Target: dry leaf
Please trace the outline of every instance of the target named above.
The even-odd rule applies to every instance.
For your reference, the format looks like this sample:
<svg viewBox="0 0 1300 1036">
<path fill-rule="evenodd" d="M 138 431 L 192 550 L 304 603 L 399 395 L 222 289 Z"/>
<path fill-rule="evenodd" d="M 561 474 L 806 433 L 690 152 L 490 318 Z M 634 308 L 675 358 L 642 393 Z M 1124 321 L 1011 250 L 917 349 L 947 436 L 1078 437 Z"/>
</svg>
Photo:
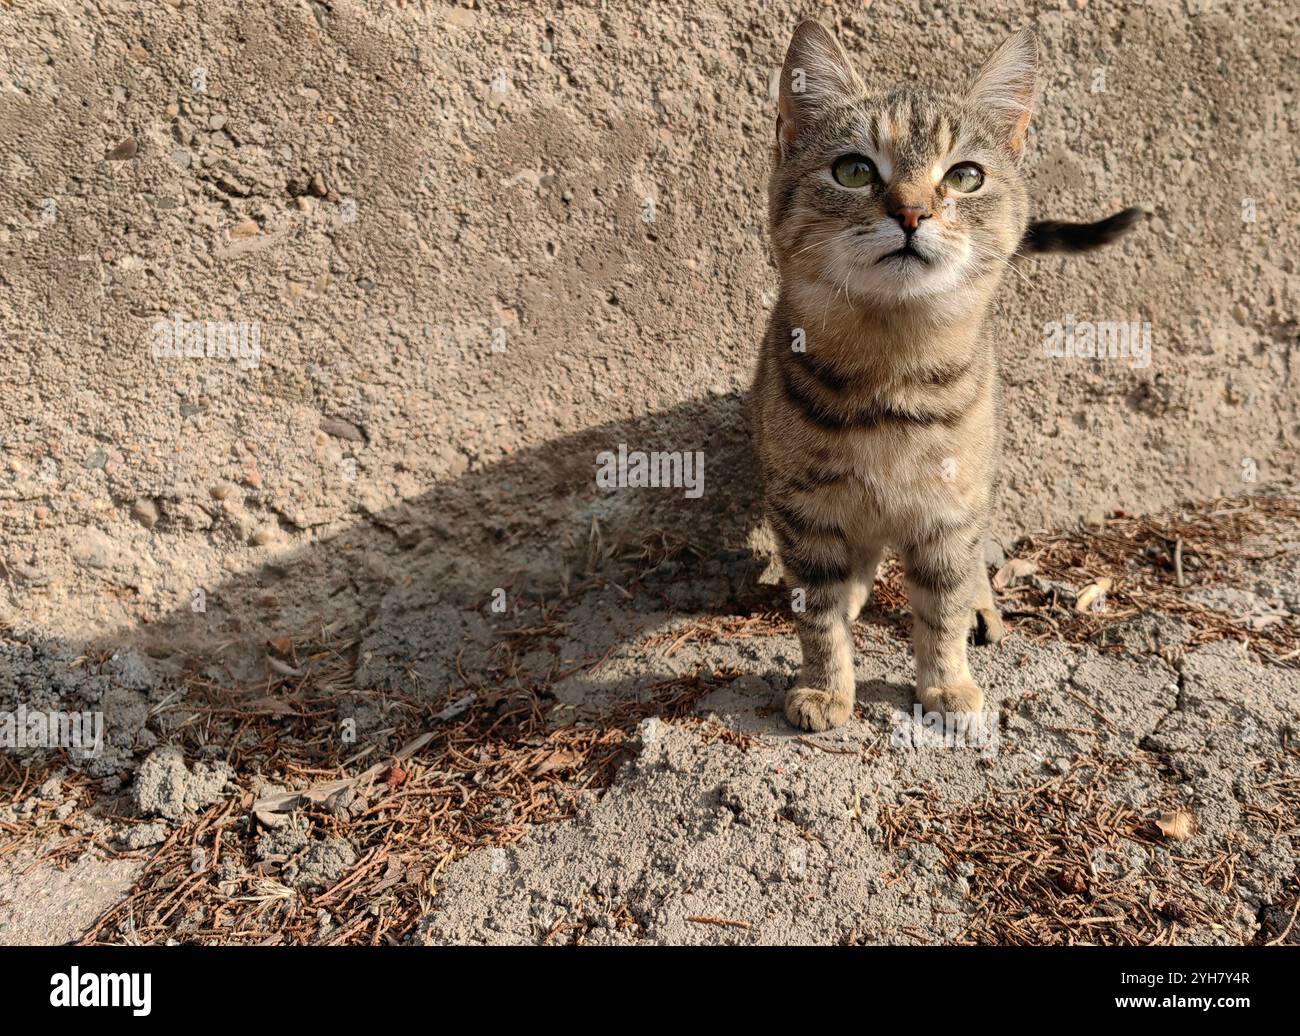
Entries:
<svg viewBox="0 0 1300 1036">
<path fill-rule="evenodd" d="M 1184 810 L 1177 810 L 1164 813 L 1155 823 L 1165 837 L 1175 841 L 1186 841 L 1197 833 L 1198 825 L 1194 815 Z"/>
<path fill-rule="evenodd" d="M 467 711 L 474 703 L 477 697 L 476 693 L 471 692 L 449 705 L 434 716 L 435 720 L 442 722 L 450 721 Z"/>
<path fill-rule="evenodd" d="M 267 640 L 268 645 L 279 654 L 285 656 L 290 656 L 292 653 L 292 639 L 287 636 L 283 636 Z"/>
<path fill-rule="evenodd" d="M 1111 588 L 1114 582 L 1109 578 L 1103 577 L 1098 579 L 1080 591 L 1076 598 L 1075 607 L 1078 612 L 1088 611 L 1094 602 L 1102 598 Z"/>
<path fill-rule="evenodd" d="M 1087 883 L 1083 872 L 1078 866 L 1068 866 L 1058 873 L 1056 880 L 1057 886 L 1063 891 L 1070 894 L 1081 894 L 1087 890 Z"/>
<path fill-rule="evenodd" d="M 558 750 L 550 753 L 541 760 L 534 769 L 534 776 L 540 776 L 554 770 L 572 766 L 582 758 L 576 753 Z"/>
<path fill-rule="evenodd" d="M 1016 558 L 1009 561 L 1000 568 L 992 580 L 992 584 L 995 589 L 1001 590 L 1007 588 L 1016 580 L 1035 573 L 1038 568 L 1037 563 L 1031 560 Z"/>
<path fill-rule="evenodd" d="M 303 675 L 303 670 L 289 665 L 270 655 L 266 655 L 266 662 L 271 669 L 280 674 L 286 676 L 299 676 Z"/>
</svg>

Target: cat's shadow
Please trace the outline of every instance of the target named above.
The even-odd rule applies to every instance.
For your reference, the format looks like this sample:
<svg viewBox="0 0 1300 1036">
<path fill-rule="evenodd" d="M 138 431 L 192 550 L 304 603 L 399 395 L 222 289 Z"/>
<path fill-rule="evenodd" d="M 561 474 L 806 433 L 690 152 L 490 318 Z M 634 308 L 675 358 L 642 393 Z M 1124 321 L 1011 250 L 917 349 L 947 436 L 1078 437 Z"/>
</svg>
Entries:
<svg viewBox="0 0 1300 1036">
<path fill-rule="evenodd" d="M 147 622 L 115 628 L 87 642 L 67 643 L 67 652 L 132 645 L 176 675 L 200 665 L 205 677 L 237 692 L 260 696 L 285 667 L 311 665 L 296 648 L 301 643 L 351 644 L 358 688 L 377 688 L 435 703 L 464 688 L 537 687 L 503 653 L 561 642 L 550 672 L 604 658 L 666 620 L 692 615 L 742 615 L 768 591 L 754 589 L 763 566 L 746 546 L 759 512 L 757 465 L 749 442 L 747 398 L 734 392 L 691 401 L 641 417 L 609 422 L 539 444 L 436 485 L 424 495 L 364 516 L 336 534 L 312 541 L 280 518 L 282 537 L 304 541 L 217 584 L 193 588 L 203 608 L 181 605 Z M 602 488 L 596 484 L 599 454 L 620 448 L 647 451 L 701 451 L 705 458 L 703 495 L 687 495 L 686 488 Z M 603 681 L 596 665 L 581 684 L 594 701 L 616 699 L 681 675 L 670 666 L 657 666 L 652 653 L 636 676 Z M 187 534 L 179 513 L 173 516 L 165 499 L 153 535 Z M 270 646 L 287 638 L 295 643 L 288 656 Z M 364 473 L 366 442 L 352 444 Z M 519 630 L 538 630 L 535 641 L 519 642 Z M 582 619 L 563 615 L 575 603 Z"/>
<path fill-rule="evenodd" d="M 780 612 L 787 602 L 780 590 L 756 584 L 763 565 L 746 547 L 760 511 L 758 471 L 748 437 L 746 400 L 739 392 L 697 400 L 637 419 L 606 423 L 517 453 L 445 483 L 333 534 L 271 558 L 204 591 L 204 610 L 181 606 L 155 620 L 64 646 L 69 653 L 132 645 L 178 676 L 198 669 L 204 682 L 253 701 L 262 700 L 287 666 L 307 671 L 319 663 L 307 653 L 322 631 L 352 659 L 356 689 L 437 705 L 474 690 L 485 700 L 506 694 L 547 697 L 551 679 L 563 668 L 575 669 L 567 693 L 594 714 L 682 677 L 681 658 L 669 664 L 660 653 L 634 647 L 674 618 Z M 810 736 L 789 726 L 782 712 L 785 693 L 798 671 L 799 652 L 792 632 L 775 665 L 759 653 L 698 651 L 690 665 L 708 674 L 721 661 L 760 680 L 758 685 L 737 684 L 730 712 L 738 729 L 783 736 Z M 679 489 L 603 490 L 595 485 L 596 455 L 621 444 L 638 449 L 700 449 L 706 458 L 704 495 L 690 499 Z M 858 705 L 910 709 L 912 687 L 877 677 L 858 683 Z M 859 621 L 899 631 L 900 615 L 872 604 Z M 616 672 L 592 663 L 610 656 L 633 659 Z M 156 534 L 165 535 L 174 520 L 164 503 Z M 287 637 L 294 643 L 287 656 L 279 646 Z"/>
</svg>

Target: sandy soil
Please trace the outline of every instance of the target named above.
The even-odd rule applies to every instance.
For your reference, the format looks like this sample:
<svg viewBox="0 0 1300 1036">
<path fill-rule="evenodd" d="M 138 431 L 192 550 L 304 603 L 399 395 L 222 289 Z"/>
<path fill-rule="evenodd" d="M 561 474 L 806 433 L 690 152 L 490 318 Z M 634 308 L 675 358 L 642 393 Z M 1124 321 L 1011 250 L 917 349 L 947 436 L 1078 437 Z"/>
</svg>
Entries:
<svg viewBox="0 0 1300 1036">
<path fill-rule="evenodd" d="M 601 870 L 638 920 L 604 931 L 660 940 L 897 938 L 901 923 L 937 940 L 968 929 L 926 901 L 960 911 L 963 891 L 899 812 L 919 863 L 908 870 L 879 820 L 927 776 L 926 810 L 1011 789 L 1083 747 L 1048 726 L 1088 729 L 1098 758 L 1124 757 L 1173 726 L 1191 768 L 1096 778 L 1138 813 L 1193 800 L 1213 815 L 1198 846 L 1210 858 L 1234 849 L 1242 782 L 1290 765 L 1284 733 L 1299 701 L 1294 670 L 1225 644 L 1197 645 L 1171 663 L 1137 644 L 1119 660 L 1095 646 L 1034 646 L 1024 672 L 1008 668 L 1015 646 L 983 661 L 990 696 L 1011 723 L 1022 691 L 1048 696 L 1052 720 L 1027 715 L 1017 755 L 987 770 L 958 752 L 891 754 L 878 743 L 906 703 L 906 644 L 883 634 L 863 674 L 860 716 L 832 742 L 853 756 L 808 747 L 766 715 L 797 661 L 787 632 L 737 648 L 687 644 L 666 663 L 638 644 L 707 614 L 744 614 L 754 504 L 743 395 L 775 283 L 763 229 L 772 78 L 797 17 L 816 12 L 881 81 L 963 79 L 1013 26 L 1036 27 L 1045 71 L 1029 149 L 1030 184 L 1040 217 L 1088 218 L 1140 204 L 1152 217 L 1118 248 L 1084 260 L 1045 257 L 1009 280 L 996 316 L 1009 412 L 999 542 L 1117 512 L 1148 514 L 1191 501 L 1295 488 L 1300 407 L 1297 383 L 1296 42 L 1284 4 L 1072 2 L 953 8 L 920 4 L 479 4 L 164 2 L 19 5 L 0 19 L 0 317 L 6 362 L 0 366 L 0 687 L 7 701 L 88 702 L 108 715 L 108 748 L 72 797 L 34 795 L 48 759 L 17 756 L 6 833 L 88 808 L 86 861 L 144 863 L 164 839 L 214 809 L 246 813 L 256 782 L 307 779 L 237 768 L 226 786 L 169 772 L 178 797 L 139 798 L 138 769 L 162 744 L 185 739 L 184 775 L 226 760 L 230 745 L 194 742 L 194 686 L 278 694 L 298 662 L 267 641 L 348 643 L 345 686 L 437 707 L 500 678 L 527 688 L 593 652 L 611 654 L 601 679 L 546 680 L 550 725 L 591 715 L 689 667 L 742 673 L 712 705 L 723 727 L 753 736 L 749 749 L 671 717 L 608 792 L 562 825 L 525 834 L 504 872 L 490 843 L 449 865 L 416 934 L 429 939 L 530 940 L 576 903 L 604 847 L 632 840 L 639 848 Z M 704 450 L 705 495 L 598 490 L 595 455 L 624 443 L 631 449 Z M 1255 877 L 1205 908 L 1224 929 L 1188 921 L 1176 938 L 1249 940 L 1290 877 L 1266 836 L 1251 835 Z M 1150 322 L 1151 366 L 1045 358 L 1042 327 L 1065 318 Z M 159 320 L 240 324 L 259 335 L 256 361 L 153 357 Z M 1293 570 L 1206 602 L 1250 630 L 1269 615 L 1295 616 Z M 577 615 L 561 640 L 531 645 L 506 678 L 498 667 L 509 628 L 561 598 Z M 631 603 L 620 573 L 685 548 L 710 563 L 655 586 L 653 603 Z M 386 708 L 356 705 L 362 745 L 336 746 L 334 763 L 396 746 Z M 1226 711 L 1264 731 L 1256 757 L 1201 744 Z M 829 879 L 847 873 L 843 909 L 829 901 L 791 928 L 805 890 Z M 791 836 L 808 848 L 807 885 L 776 882 Z M 307 850 L 252 842 L 248 865 L 274 871 Z M 1120 734 L 1075 703 L 1070 688 L 1126 717 Z M 142 836 L 107 820 L 108 805 L 141 812 Z M 347 873 L 347 852 L 331 844 L 321 880 Z M 750 929 L 684 920 L 695 912 L 747 921 Z M 487 866 L 501 895 L 472 894 Z M 19 887 L 0 875 L 0 901 Z"/>
</svg>

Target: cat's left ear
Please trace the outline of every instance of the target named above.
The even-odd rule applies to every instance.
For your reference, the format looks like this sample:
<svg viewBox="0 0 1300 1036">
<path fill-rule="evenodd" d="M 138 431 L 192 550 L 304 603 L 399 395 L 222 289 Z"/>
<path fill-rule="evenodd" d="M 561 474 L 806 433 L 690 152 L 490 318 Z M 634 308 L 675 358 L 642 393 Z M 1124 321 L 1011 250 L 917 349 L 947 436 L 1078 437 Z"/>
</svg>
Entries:
<svg viewBox="0 0 1300 1036">
<path fill-rule="evenodd" d="M 1027 137 L 1028 127 L 1033 108 L 1033 98 L 1037 74 L 1037 44 L 1035 34 L 1030 29 L 1021 29 L 1008 38 L 986 62 L 978 74 L 968 94 L 969 102 L 991 113 L 1001 130 L 1002 142 L 1016 159 L 1021 157 Z"/>
<path fill-rule="evenodd" d="M 834 103 L 862 92 L 863 85 L 854 71 L 847 55 L 834 36 L 817 21 L 805 20 L 796 27 L 787 51 L 781 74 L 776 136 L 782 155 L 786 154 L 820 112 Z"/>
</svg>

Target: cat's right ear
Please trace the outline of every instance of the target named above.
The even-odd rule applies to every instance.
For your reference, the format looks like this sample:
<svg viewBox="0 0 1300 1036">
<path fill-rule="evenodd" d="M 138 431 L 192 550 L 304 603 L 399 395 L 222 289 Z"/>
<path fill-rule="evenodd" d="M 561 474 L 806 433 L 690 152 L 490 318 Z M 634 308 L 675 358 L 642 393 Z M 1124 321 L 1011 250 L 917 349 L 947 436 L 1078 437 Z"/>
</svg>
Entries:
<svg viewBox="0 0 1300 1036">
<path fill-rule="evenodd" d="M 777 143 L 784 156 L 819 112 L 834 102 L 862 91 L 863 86 L 853 69 L 846 53 L 832 34 L 815 20 L 805 20 L 798 25 L 789 44 L 781 74 L 776 132 Z"/>
</svg>

